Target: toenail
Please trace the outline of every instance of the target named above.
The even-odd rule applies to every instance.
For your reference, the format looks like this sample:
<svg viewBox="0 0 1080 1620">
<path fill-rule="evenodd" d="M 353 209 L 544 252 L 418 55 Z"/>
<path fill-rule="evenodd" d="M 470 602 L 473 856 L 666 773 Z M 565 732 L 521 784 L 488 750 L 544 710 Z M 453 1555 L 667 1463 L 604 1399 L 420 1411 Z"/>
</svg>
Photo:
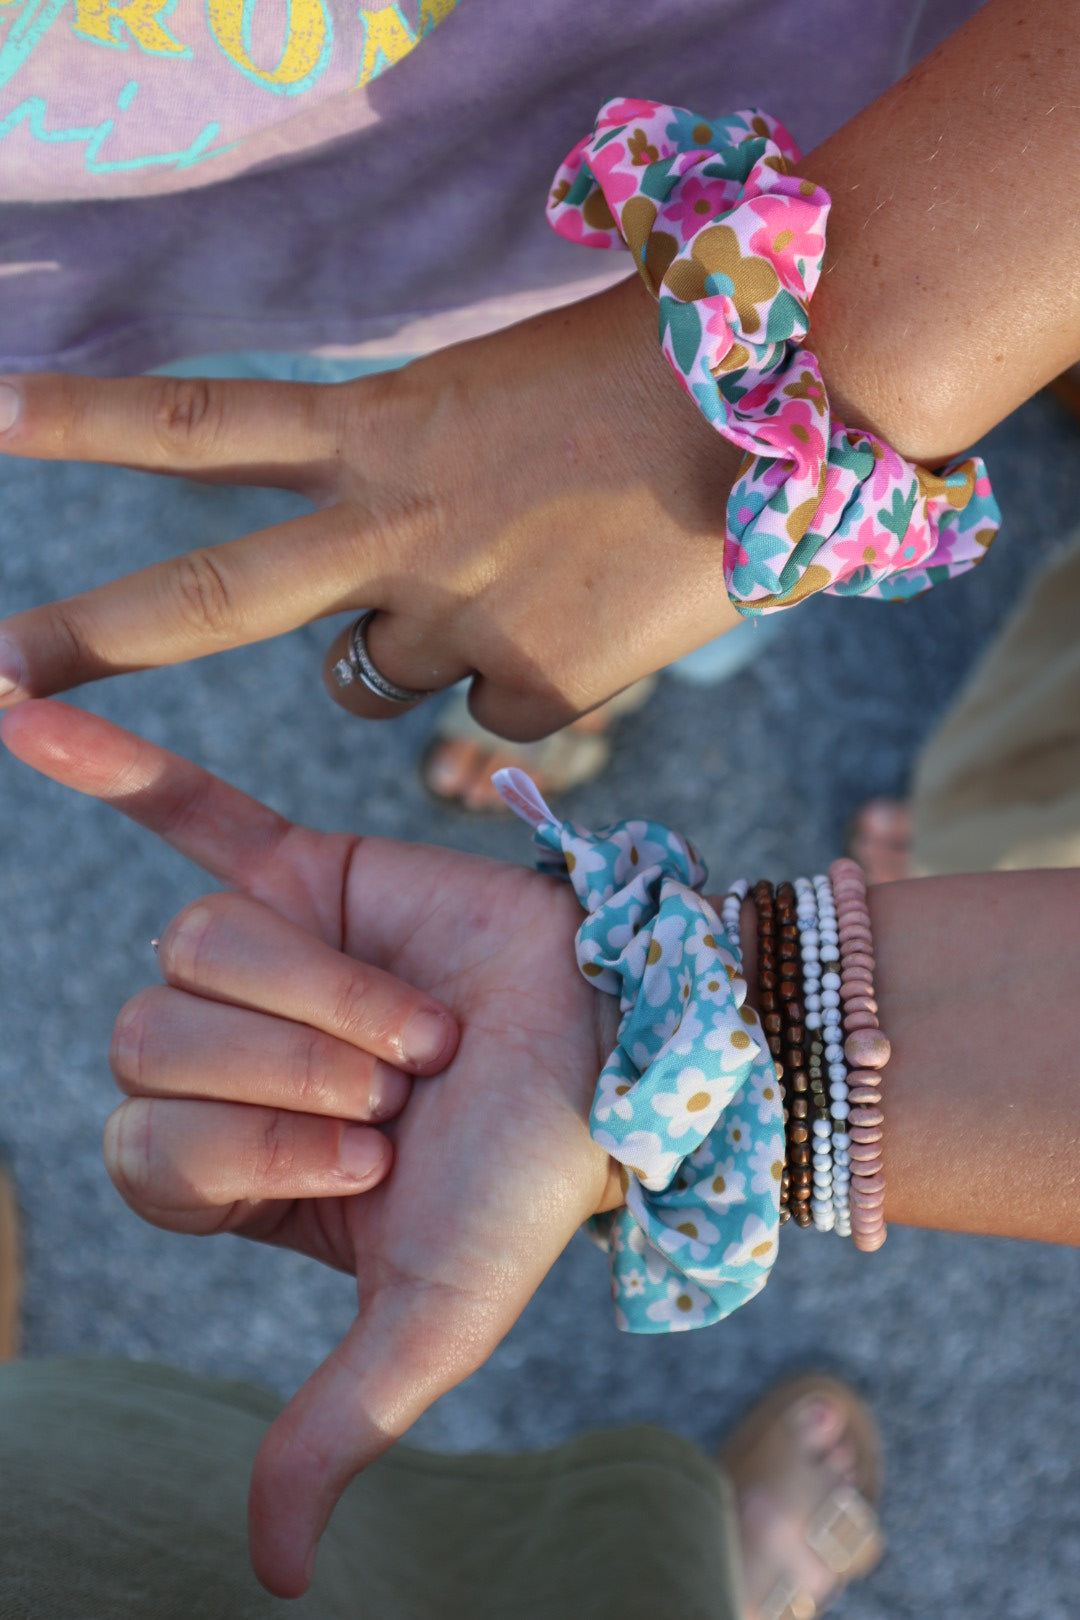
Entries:
<svg viewBox="0 0 1080 1620">
<path fill-rule="evenodd" d="M 842 1415 L 835 1403 L 824 1396 L 806 1396 L 792 1411 L 797 1426 L 804 1438 L 819 1445 L 828 1444 L 830 1436 L 839 1437 L 842 1432 Z"/>
</svg>

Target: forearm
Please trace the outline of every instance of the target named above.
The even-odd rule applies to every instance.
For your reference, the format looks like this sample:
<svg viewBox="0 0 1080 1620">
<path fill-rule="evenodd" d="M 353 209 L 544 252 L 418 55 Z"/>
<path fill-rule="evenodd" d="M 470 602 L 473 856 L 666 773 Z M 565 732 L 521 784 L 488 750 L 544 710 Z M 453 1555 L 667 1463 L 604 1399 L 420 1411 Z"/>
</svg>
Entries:
<svg viewBox="0 0 1080 1620">
<path fill-rule="evenodd" d="M 801 177 L 824 186 L 832 198 L 823 271 L 810 304 L 808 346 L 817 352 L 835 423 L 868 428 L 909 459 L 935 467 L 966 447 L 1080 354 L 1080 213 L 1065 204 L 1080 174 L 1080 9 L 1055 7 L 1050 0 L 992 0 L 906 78 L 796 165 Z M 595 302 L 623 336 L 611 343 L 631 401 L 648 395 L 649 450 L 662 445 L 679 507 L 692 511 L 693 532 L 716 537 L 737 465 L 673 383 L 654 353 L 655 311 L 635 281 Z M 770 528 L 753 526 L 754 500 L 748 497 L 731 520 L 735 536 L 746 521 L 755 539 L 725 576 L 733 596 L 772 589 L 786 605 L 804 584 L 786 577 L 783 594 L 760 570 L 764 556 L 790 560 Z M 864 531 L 832 552 L 820 549 L 814 590 L 850 576 L 861 560 L 883 567 L 895 521 L 875 477 L 883 533 L 879 547 Z M 711 385 L 669 346 L 669 357 L 689 390 L 712 402 Z M 767 252 L 755 235 L 732 276 L 761 272 L 760 296 L 772 273 L 753 254 Z M 674 299 L 693 297 L 697 283 L 680 259 L 664 278 Z M 728 628 L 703 580 L 685 596 L 708 605 L 706 634 Z M 647 250 L 659 266 L 677 241 L 660 230 Z M 676 566 L 693 580 L 698 561 L 686 545 Z M 837 510 L 834 490 L 819 521 L 827 538 Z M 634 186 L 637 172 L 623 151 L 620 186 Z M 702 265 L 721 248 L 705 228 Z M 773 209 L 777 245 L 790 236 Z M 984 546 L 995 526 L 989 519 L 976 537 Z M 806 517 L 787 530 L 797 541 Z M 646 465 L 644 443 L 633 464 Z"/>
<path fill-rule="evenodd" d="M 1080 872 L 1056 871 L 949 877 L 882 885 L 870 891 L 880 1025 L 893 1044 L 884 1082 L 886 1219 L 907 1225 L 1080 1244 Z M 743 938 L 749 984 L 757 981 L 754 907 L 743 906 Z"/>
<path fill-rule="evenodd" d="M 1080 355 L 1080 210 L 1072 204 L 1080 181 L 1080 8 L 1046 0 L 990 0 L 967 24 L 887 92 L 802 161 L 799 171 L 824 186 L 832 198 L 823 275 L 811 306 L 810 344 L 818 355 L 835 414 L 845 424 L 869 427 L 908 458 L 932 464 L 964 449 Z"/>
<path fill-rule="evenodd" d="M 1080 1185 L 1076 1164 L 1080 1135 L 1080 995 L 1080 872 L 1029 872 L 943 878 L 882 886 L 870 896 L 877 947 L 880 1020 L 894 1043 L 895 1061 L 889 1065 L 886 1167 L 892 1186 L 885 1213 L 903 1223 L 1073 1243 L 1080 1242 Z"/>
<path fill-rule="evenodd" d="M 835 417 L 847 425 L 869 428 L 911 460 L 933 465 L 964 449 L 1080 356 L 1080 210 L 1071 205 L 1080 183 L 1080 8 L 1049 0 L 989 0 L 975 16 L 889 90 L 798 163 L 798 173 L 822 185 L 831 197 L 823 272 L 811 302 L 808 344 L 818 356 Z M 626 322 L 640 320 L 641 354 L 634 352 L 634 368 L 651 360 L 655 316 L 625 288 Z"/>
</svg>

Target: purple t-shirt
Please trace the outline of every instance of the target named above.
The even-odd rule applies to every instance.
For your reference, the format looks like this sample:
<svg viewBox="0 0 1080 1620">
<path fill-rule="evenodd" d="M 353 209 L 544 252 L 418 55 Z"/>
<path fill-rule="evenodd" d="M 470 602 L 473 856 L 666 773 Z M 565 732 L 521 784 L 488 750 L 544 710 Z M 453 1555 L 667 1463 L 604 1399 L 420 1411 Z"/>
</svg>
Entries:
<svg viewBox="0 0 1080 1620">
<path fill-rule="evenodd" d="M 864 0 L 477 0 L 417 0 L 360 7 L 342 0 L 0 0 L 0 368 L 130 372 L 186 355 L 245 349 L 398 353 L 430 349 L 588 292 L 627 273 L 626 259 L 585 254 L 549 231 L 542 211 L 553 170 L 611 95 L 652 97 L 711 115 L 756 104 L 781 117 L 806 151 L 864 106 L 977 8 L 978 0 L 901 0 L 869 7 Z"/>
</svg>

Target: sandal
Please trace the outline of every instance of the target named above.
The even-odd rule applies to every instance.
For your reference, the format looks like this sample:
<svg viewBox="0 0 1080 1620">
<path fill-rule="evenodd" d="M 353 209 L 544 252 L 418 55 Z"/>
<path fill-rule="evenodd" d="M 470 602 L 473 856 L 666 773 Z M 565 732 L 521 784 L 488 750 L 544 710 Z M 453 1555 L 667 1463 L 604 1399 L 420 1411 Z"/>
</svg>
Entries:
<svg viewBox="0 0 1080 1620">
<path fill-rule="evenodd" d="M 809 1374 L 781 1383 L 753 1407 L 721 1452 L 719 1461 L 734 1485 L 738 1506 L 746 1620 L 815 1620 L 850 1582 L 868 1573 L 880 1559 L 884 1545 L 876 1509 L 880 1494 L 881 1450 L 879 1433 L 869 1410 L 849 1386 L 824 1374 Z"/>
<path fill-rule="evenodd" d="M 577 722 L 531 744 L 509 742 L 486 730 L 470 716 L 466 692 L 457 691 L 443 710 L 420 760 L 420 774 L 426 788 L 439 800 L 475 812 L 505 812 L 506 806 L 491 784 L 492 773 L 511 765 L 526 770 L 544 796 L 556 796 L 598 778 L 610 760 L 612 747 L 608 729 L 613 721 L 640 709 L 656 689 L 656 676 L 640 680 Z M 452 756 L 445 745 L 454 744 Z"/>
<path fill-rule="evenodd" d="M 12 1183 L 4 1170 L 0 1168 L 0 1362 L 15 1360 L 18 1350 L 19 1307 L 21 1284 L 17 1207 Z"/>
</svg>

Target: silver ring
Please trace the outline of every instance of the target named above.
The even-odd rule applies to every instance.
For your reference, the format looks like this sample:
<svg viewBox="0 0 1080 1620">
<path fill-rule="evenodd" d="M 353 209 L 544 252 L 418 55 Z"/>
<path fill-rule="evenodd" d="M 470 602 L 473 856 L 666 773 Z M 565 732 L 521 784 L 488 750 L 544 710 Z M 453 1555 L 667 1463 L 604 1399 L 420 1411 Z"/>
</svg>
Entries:
<svg viewBox="0 0 1080 1620">
<path fill-rule="evenodd" d="M 434 689 L 411 689 L 391 681 L 379 671 L 371 657 L 366 642 L 367 627 L 376 615 L 377 610 L 368 610 L 355 621 L 349 633 L 348 656 L 336 662 L 332 672 L 337 686 L 345 688 L 357 680 L 374 695 L 385 701 L 402 705 L 415 703 L 432 695 Z"/>
</svg>

